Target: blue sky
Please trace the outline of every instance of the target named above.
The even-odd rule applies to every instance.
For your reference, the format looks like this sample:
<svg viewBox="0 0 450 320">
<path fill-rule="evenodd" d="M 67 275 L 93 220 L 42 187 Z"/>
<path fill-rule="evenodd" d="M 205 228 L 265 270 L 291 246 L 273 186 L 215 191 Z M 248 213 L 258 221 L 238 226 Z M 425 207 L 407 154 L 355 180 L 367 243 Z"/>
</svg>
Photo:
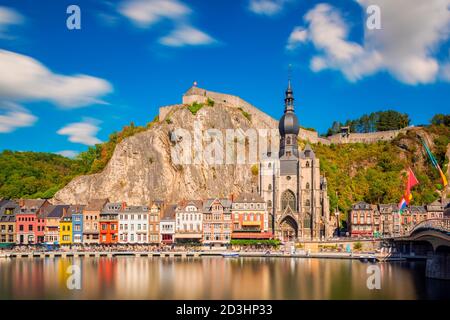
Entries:
<svg viewBox="0 0 450 320">
<path fill-rule="evenodd" d="M 202 88 L 238 95 L 278 119 L 283 111 L 283 98 L 290 63 L 293 67 L 292 74 L 297 113 L 301 124 L 324 133 L 334 120 L 342 121 L 378 110 L 393 109 L 410 114 L 413 124 L 427 123 L 435 113 L 449 113 L 450 86 L 449 0 L 345 0 L 330 1 L 292 0 L 213 0 L 120 0 L 114 1 L 74 0 L 0 0 L 0 149 L 75 153 L 85 150 L 90 145 L 107 140 L 109 134 L 132 121 L 141 126 L 152 120 L 161 106 L 181 102 L 181 96 L 195 80 Z M 75 3 L 81 10 L 81 30 L 70 30 L 66 27 L 67 7 Z M 381 29 L 368 30 L 366 8 L 375 3 L 380 9 Z"/>
</svg>

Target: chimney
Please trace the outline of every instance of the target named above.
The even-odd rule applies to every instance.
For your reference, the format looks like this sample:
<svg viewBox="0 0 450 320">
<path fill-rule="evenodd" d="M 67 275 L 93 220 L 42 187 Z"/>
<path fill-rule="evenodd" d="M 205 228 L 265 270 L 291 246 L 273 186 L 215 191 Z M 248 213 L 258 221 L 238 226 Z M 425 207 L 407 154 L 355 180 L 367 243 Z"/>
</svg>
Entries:
<svg viewBox="0 0 450 320">
<path fill-rule="evenodd" d="M 19 206 L 22 207 L 25 205 L 25 200 L 23 199 L 19 199 L 18 203 L 19 201 Z"/>
</svg>

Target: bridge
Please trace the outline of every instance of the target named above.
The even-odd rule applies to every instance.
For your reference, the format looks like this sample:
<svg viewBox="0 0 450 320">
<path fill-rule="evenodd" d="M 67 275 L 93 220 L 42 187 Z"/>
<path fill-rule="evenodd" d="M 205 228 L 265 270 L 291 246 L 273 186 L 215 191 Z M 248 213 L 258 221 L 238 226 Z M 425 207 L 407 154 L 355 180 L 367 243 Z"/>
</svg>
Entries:
<svg viewBox="0 0 450 320">
<path fill-rule="evenodd" d="M 450 280 L 450 218 L 441 218 L 439 219 L 430 219 L 423 221 L 411 228 L 407 236 L 397 237 L 389 239 L 389 244 L 397 249 L 401 254 L 426 257 L 427 261 L 427 265 L 426 272 L 428 277 L 433 278 L 446 279 Z"/>
</svg>

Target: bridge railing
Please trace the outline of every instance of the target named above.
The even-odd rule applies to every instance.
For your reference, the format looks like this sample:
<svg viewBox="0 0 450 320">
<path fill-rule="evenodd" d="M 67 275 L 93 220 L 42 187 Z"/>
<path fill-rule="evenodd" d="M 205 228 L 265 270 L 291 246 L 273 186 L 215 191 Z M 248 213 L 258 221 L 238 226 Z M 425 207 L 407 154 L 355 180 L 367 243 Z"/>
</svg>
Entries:
<svg viewBox="0 0 450 320">
<path fill-rule="evenodd" d="M 411 234 L 419 230 L 430 230 L 430 229 L 448 233 L 449 231 L 450 233 L 450 218 L 438 218 L 436 219 L 431 219 L 425 220 L 419 223 L 413 227 L 409 230 L 409 234 Z"/>
</svg>

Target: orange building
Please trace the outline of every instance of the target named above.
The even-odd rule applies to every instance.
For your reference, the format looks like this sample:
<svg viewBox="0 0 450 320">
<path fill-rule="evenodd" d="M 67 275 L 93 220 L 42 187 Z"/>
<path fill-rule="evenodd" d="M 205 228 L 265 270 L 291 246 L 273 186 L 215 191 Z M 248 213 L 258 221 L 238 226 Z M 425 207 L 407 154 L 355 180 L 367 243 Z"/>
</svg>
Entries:
<svg viewBox="0 0 450 320">
<path fill-rule="evenodd" d="M 265 201 L 263 200 L 261 196 L 255 193 L 242 193 L 237 199 L 233 201 L 232 210 L 232 223 L 233 221 L 232 239 L 269 239 L 273 238 L 272 234 L 269 229 L 268 218 L 268 214 Z"/>
<path fill-rule="evenodd" d="M 114 244 L 118 243 L 119 237 L 118 227 L 119 223 L 119 213 L 126 207 L 126 203 L 107 203 L 100 214 L 100 244 Z"/>
</svg>

